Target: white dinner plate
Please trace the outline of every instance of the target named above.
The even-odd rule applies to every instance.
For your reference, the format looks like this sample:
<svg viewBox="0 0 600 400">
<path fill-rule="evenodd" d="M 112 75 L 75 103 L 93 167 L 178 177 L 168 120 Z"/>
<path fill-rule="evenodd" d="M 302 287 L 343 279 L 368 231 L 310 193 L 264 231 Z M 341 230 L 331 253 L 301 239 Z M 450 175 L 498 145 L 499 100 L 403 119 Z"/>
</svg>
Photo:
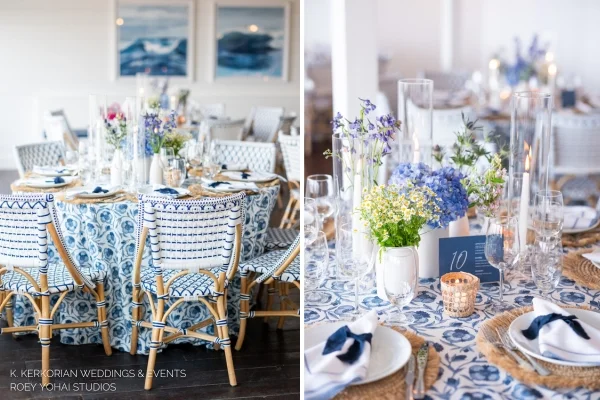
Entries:
<svg viewBox="0 0 600 400">
<path fill-rule="evenodd" d="M 210 191 L 217 192 L 236 193 L 245 190 L 258 191 L 258 187 L 254 183 L 250 182 L 224 181 L 219 181 L 223 183 L 215 187 L 209 186 L 216 181 L 205 179 L 203 177 L 201 186 L 205 189 Z"/>
<path fill-rule="evenodd" d="M 234 181 L 249 182 L 258 182 L 258 183 L 271 181 L 277 178 L 277 175 L 269 173 L 261 172 L 246 172 L 246 173 L 238 171 L 223 171 L 221 175 L 225 176 L 229 179 Z M 243 174 L 248 174 L 247 178 L 243 178 Z"/>
<path fill-rule="evenodd" d="M 351 384 L 354 385 L 360 385 L 380 380 L 400 370 L 408 361 L 412 352 L 412 348 L 409 341 L 400 333 L 388 327 L 379 325 L 376 329 L 371 342 L 372 346 L 369 366 L 365 380 Z M 304 341 L 305 349 L 315 346 L 326 341 L 328 337 L 341 327 L 348 324 L 342 321 L 317 325 L 305 329 Z"/>
<path fill-rule="evenodd" d="M 105 198 L 113 196 L 118 192 L 119 188 L 117 187 L 105 187 L 97 185 L 93 187 L 89 187 L 82 190 L 78 190 L 73 196 L 77 198 L 88 199 L 94 199 Z M 93 193 L 94 189 L 99 186 L 104 190 L 109 190 L 105 193 L 99 192 L 101 193 Z"/>
<path fill-rule="evenodd" d="M 600 225 L 600 218 L 597 218 L 597 221 L 591 226 L 584 228 L 571 228 L 563 227 L 563 233 L 569 234 L 573 234 L 586 232 L 591 230 L 594 229 Z M 593 208 L 585 206 L 566 206 L 564 212 L 567 213 L 569 208 L 570 209 L 574 210 L 579 209 L 590 209 L 594 211 L 597 211 L 593 209 Z"/>
<path fill-rule="evenodd" d="M 41 176 L 52 177 L 67 176 L 71 176 L 76 174 L 76 170 L 68 167 L 60 166 L 34 166 L 32 172 Z"/>
<path fill-rule="evenodd" d="M 51 176 L 46 178 L 30 178 L 23 180 L 20 184 L 28 187 L 42 189 L 63 187 L 71 183 L 74 178 L 70 177 L 61 177 L 65 181 L 60 183 L 55 183 Z"/>
<path fill-rule="evenodd" d="M 533 311 L 522 315 L 515 319 L 511 324 L 508 331 L 511 338 L 519 350 L 541 360 L 558 365 L 579 367 L 600 366 L 600 361 L 596 363 L 580 363 L 569 361 L 555 359 L 543 356 L 539 349 L 538 339 L 532 340 L 527 340 L 520 331 L 528 328 L 535 317 Z M 574 308 L 570 308 L 565 310 L 576 316 L 581 320 L 597 329 L 600 329 L 600 313 L 588 310 Z"/>
</svg>

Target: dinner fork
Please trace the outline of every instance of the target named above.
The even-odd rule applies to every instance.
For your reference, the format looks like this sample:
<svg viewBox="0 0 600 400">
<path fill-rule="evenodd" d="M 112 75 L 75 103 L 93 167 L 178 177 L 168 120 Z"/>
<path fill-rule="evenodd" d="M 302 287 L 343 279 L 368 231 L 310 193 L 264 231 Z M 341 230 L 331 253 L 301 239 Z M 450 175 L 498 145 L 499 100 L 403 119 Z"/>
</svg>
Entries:
<svg viewBox="0 0 600 400">
<path fill-rule="evenodd" d="M 546 376 L 550 375 L 551 372 L 538 363 L 535 359 L 525 352 L 521 352 L 527 359 L 539 375 Z M 501 339 L 503 343 L 513 351 L 519 350 L 510 336 L 506 330 L 502 335 L 503 339 Z"/>
<path fill-rule="evenodd" d="M 508 352 L 519 365 L 530 370 L 533 369 L 532 365 L 526 361 L 515 352 L 512 345 L 507 343 L 503 333 L 501 333 L 497 328 L 496 331 L 500 341 L 500 343 L 504 349 Z"/>
</svg>

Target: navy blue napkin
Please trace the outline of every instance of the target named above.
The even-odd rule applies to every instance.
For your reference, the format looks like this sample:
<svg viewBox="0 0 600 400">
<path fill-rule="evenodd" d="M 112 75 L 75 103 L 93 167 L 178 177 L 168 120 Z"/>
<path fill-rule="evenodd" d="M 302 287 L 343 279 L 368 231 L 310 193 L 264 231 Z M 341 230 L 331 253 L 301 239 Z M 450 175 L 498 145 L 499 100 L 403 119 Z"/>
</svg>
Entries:
<svg viewBox="0 0 600 400">
<path fill-rule="evenodd" d="M 578 317 L 573 315 L 567 316 L 555 313 L 539 316 L 535 318 L 527 329 L 521 331 L 524 337 L 530 340 L 534 340 L 538 337 L 540 329 L 544 326 L 555 321 L 560 320 L 564 321 L 576 334 L 584 339 L 589 340 L 590 338 L 585 331 L 579 322 L 575 321 Z"/>
<path fill-rule="evenodd" d="M 357 335 L 350 331 L 349 327 L 345 325 L 332 334 L 327 341 L 324 349 L 322 355 L 326 355 L 332 353 L 332 352 L 341 350 L 347 339 L 351 337 L 354 341 L 345 354 L 338 355 L 337 358 L 344 363 L 351 364 L 355 363 L 360 357 L 363 351 L 366 342 L 371 343 L 372 333 L 360 334 Z"/>
<path fill-rule="evenodd" d="M 65 183 L 65 180 L 61 177 L 55 177 L 53 180 L 54 183 L 56 184 Z"/>
<path fill-rule="evenodd" d="M 106 193 L 109 191 L 105 189 L 101 189 L 103 188 L 99 186 L 93 189 L 92 193 Z"/>
<path fill-rule="evenodd" d="M 177 195 L 180 193 L 176 190 L 171 188 L 159 188 L 161 189 L 156 189 L 155 192 L 158 192 L 162 194 Z"/>
<path fill-rule="evenodd" d="M 230 183 L 228 182 L 218 181 L 216 181 L 208 185 L 209 187 L 214 188 L 215 188 L 221 185 L 230 185 Z"/>
<path fill-rule="evenodd" d="M 226 164 L 222 164 L 221 169 L 226 170 L 227 169 L 227 165 Z"/>
<path fill-rule="evenodd" d="M 251 177 L 251 175 L 247 173 L 243 172 L 242 171 L 241 178 L 244 179 L 249 179 L 247 178 Z"/>
</svg>

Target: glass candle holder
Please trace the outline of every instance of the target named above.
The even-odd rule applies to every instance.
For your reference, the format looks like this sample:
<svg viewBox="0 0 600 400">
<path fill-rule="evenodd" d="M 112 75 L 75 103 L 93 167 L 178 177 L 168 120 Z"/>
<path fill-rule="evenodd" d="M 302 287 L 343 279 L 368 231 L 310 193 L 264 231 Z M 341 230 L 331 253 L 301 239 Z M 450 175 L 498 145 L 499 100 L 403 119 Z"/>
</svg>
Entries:
<svg viewBox="0 0 600 400">
<path fill-rule="evenodd" d="M 479 289 L 480 282 L 479 278 L 471 274 L 463 272 L 451 272 L 442 276 L 440 280 L 444 308 L 444 312 L 451 317 L 466 317 L 473 314 L 476 295 Z"/>
<path fill-rule="evenodd" d="M 398 81 L 398 118 L 402 123 L 402 133 L 399 141 L 399 149 L 395 162 L 400 163 L 406 162 L 417 163 L 422 162 L 428 165 L 432 165 L 433 129 L 433 81 L 428 79 L 402 79 Z"/>
<path fill-rule="evenodd" d="M 552 96 L 546 93 L 534 92 L 518 92 L 513 94 L 511 105 L 511 124 L 508 187 L 507 202 L 509 216 L 516 216 L 519 220 L 520 247 L 522 255 L 522 262 L 527 263 L 528 254 L 527 239 L 527 231 L 533 224 L 531 212 L 536 193 L 541 190 L 549 190 L 549 163 L 551 136 Z"/>
</svg>

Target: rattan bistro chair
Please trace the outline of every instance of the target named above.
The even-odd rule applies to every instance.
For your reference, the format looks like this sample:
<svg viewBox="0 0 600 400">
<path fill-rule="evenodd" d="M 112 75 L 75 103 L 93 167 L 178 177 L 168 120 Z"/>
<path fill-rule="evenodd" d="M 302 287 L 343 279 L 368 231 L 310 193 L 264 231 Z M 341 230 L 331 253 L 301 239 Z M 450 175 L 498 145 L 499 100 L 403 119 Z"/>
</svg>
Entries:
<svg viewBox="0 0 600 400">
<path fill-rule="evenodd" d="M 300 308 L 287 297 L 289 293 L 289 284 L 293 284 L 300 290 L 300 268 L 299 251 L 300 235 L 298 235 L 290 247 L 286 250 L 279 250 L 270 252 L 244 263 L 240 264 L 241 285 L 240 302 L 240 331 L 235 350 L 240 350 L 244 342 L 247 318 L 279 316 L 278 330 L 283 328 L 284 318 L 289 316 L 300 317 Z M 271 310 L 271 305 L 267 305 L 267 310 L 261 311 L 250 311 L 250 291 L 257 285 L 262 284 L 270 285 L 275 283 L 279 285 L 280 305 L 280 310 Z"/>
<path fill-rule="evenodd" d="M 7 311 L 8 328 L 2 329 L 2 333 L 33 332 L 37 331 L 42 348 L 42 371 L 50 370 L 50 345 L 53 330 L 93 327 L 100 327 L 104 349 L 107 355 L 112 355 L 110 344 L 103 283 L 107 272 L 94 268 L 83 268 L 76 265 L 64 245 L 53 201 L 53 194 L 33 194 L 29 195 L 0 195 L 0 292 L 4 294 L 0 308 L 0 312 L 8 305 L 14 295 L 25 296 L 30 302 L 36 314 L 36 325 L 13 327 L 13 315 Z M 98 321 L 55 324 L 53 318 L 67 294 L 76 290 L 87 291 L 95 297 L 98 310 Z M 60 259 L 55 262 L 48 260 L 48 233 L 57 250 Z M 42 385 L 46 386 L 50 383 L 48 374 L 42 374 Z M 50 295 L 60 295 L 52 308 L 50 304 Z"/>
<path fill-rule="evenodd" d="M 239 262 L 244 215 L 245 193 L 240 193 L 228 197 L 197 200 L 168 200 L 163 197 L 140 195 L 139 202 L 137 254 L 133 274 L 132 356 L 137 351 L 138 327 L 151 328 L 152 332 L 145 385 L 146 390 L 151 389 L 157 351 L 162 345 L 184 336 L 197 338 L 216 343 L 216 347 L 224 349 L 230 385 L 236 386 L 236 380 L 231 351 L 227 320 L 227 284 L 235 276 Z M 205 304 L 212 317 L 185 329 L 167 326 L 167 318 L 181 303 L 194 301 Z M 147 295 L 152 315 L 152 322 L 140 321 L 140 308 L 143 294 Z M 152 265 L 141 270 L 142 257 L 147 237 L 149 237 L 152 257 Z M 212 324 L 215 329 L 215 336 L 196 331 Z M 166 301 L 169 297 L 176 299 L 165 311 Z M 171 335 L 163 338 L 165 331 Z"/>
</svg>

